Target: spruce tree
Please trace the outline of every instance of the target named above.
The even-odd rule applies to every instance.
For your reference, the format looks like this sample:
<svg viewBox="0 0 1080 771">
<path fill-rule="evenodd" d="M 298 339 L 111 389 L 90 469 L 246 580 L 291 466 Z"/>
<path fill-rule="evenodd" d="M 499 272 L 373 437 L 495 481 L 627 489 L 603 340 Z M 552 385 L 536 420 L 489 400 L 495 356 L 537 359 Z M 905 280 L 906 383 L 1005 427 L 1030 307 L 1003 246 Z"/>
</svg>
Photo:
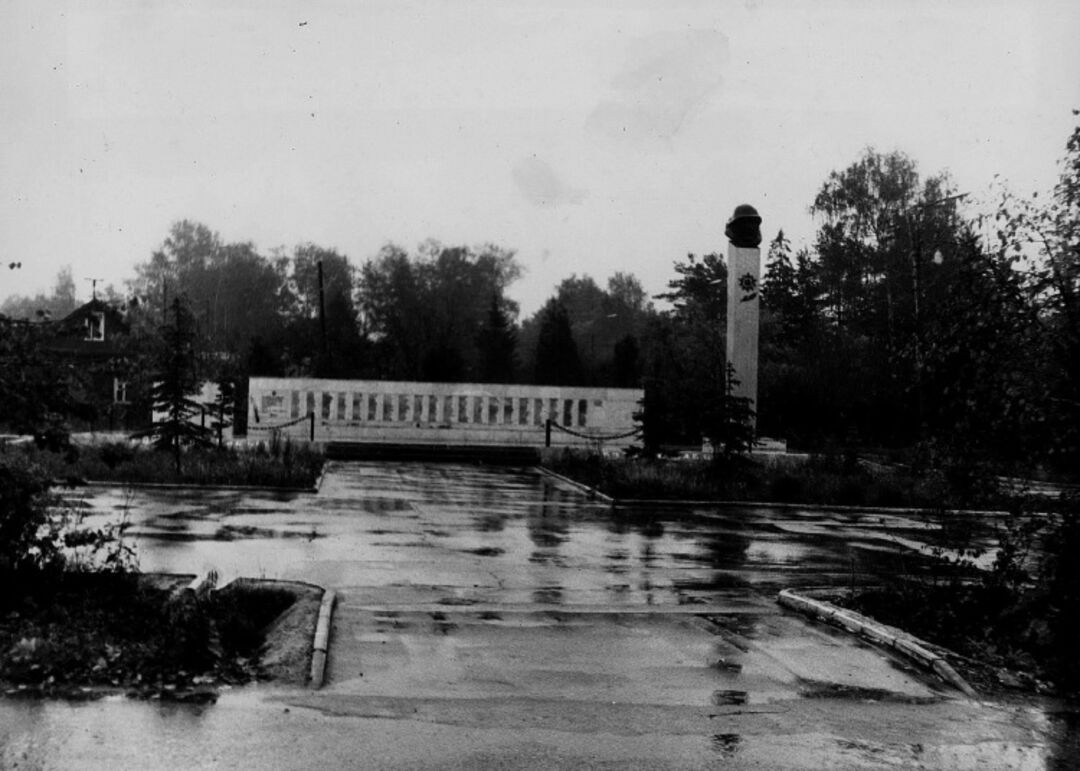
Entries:
<svg viewBox="0 0 1080 771">
<path fill-rule="evenodd" d="M 540 385 L 575 385 L 580 383 L 581 375 L 581 364 L 566 308 L 557 300 L 551 299 L 541 311 L 541 319 L 536 351 L 535 384 Z"/>
<path fill-rule="evenodd" d="M 171 304 L 168 321 L 162 325 L 160 341 L 154 362 L 154 382 L 151 388 L 151 396 L 155 413 L 162 416 L 147 429 L 137 432 L 132 436 L 152 438 L 155 448 L 173 452 L 177 476 L 182 472 L 182 447 L 209 444 L 210 431 L 199 421 L 204 407 L 194 398 L 200 386 L 196 322 L 185 300 L 176 297 Z"/>
<path fill-rule="evenodd" d="M 477 343 L 480 355 L 480 382 L 491 383 L 508 383 L 513 382 L 516 365 L 517 334 L 512 321 L 502 308 L 498 294 L 493 294 L 485 322 L 477 337 Z"/>
</svg>

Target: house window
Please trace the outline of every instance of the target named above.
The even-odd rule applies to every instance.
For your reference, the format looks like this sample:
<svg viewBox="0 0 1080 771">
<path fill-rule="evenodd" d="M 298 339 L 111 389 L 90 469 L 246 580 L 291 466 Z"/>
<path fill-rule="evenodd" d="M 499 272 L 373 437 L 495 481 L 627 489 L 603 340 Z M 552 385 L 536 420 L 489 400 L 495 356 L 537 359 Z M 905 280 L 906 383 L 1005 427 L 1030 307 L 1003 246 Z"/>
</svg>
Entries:
<svg viewBox="0 0 1080 771">
<path fill-rule="evenodd" d="M 86 319 L 86 335 L 85 339 L 89 341 L 105 341 L 105 320 L 104 313 L 100 312 L 92 312 Z"/>
<path fill-rule="evenodd" d="M 114 396 L 113 401 L 117 404 L 126 404 L 130 403 L 128 393 L 128 381 L 117 378 L 114 378 Z"/>
</svg>

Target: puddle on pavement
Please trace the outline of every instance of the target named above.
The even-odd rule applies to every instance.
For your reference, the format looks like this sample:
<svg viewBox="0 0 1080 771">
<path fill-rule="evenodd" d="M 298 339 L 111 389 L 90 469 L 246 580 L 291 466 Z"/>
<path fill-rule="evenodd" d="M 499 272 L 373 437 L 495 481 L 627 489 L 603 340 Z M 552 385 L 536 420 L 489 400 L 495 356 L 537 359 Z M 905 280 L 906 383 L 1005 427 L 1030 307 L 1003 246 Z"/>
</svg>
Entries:
<svg viewBox="0 0 1080 771">
<path fill-rule="evenodd" d="M 272 529 L 253 526 L 243 526 L 225 525 L 218 529 L 213 536 L 214 540 L 225 541 L 243 539 L 266 539 L 299 538 L 309 540 L 309 541 L 322 536 L 313 528 L 306 531 Z"/>
<path fill-rule="evenodd" d="M 558 586 L 550 586 L 537 589 L 532 594 L 533 601 L 538 604 L 563 604 L 564 598 L 564 594 L 562 588 Z"/>
<path fill-rule="evenodd" d="M 761 631 L 761 621 L 759 617 L 746 614 L 726 614 L 721 616 L 709 615 L 703 617 L 717 628 L 717 633 L 721 635 L 725 632 L 751 639 L 758 637 Z M 725 636 L 726 641 L 742 649 L 742 645 L 735 639 Z"/>
<path fill-rule="evenodd" d="M 540 548 L 555 548 L 564 544 L 569 539 L 564 531 L 543 527 L 538 528 L 530 528 L 530 535 L 535 545 Z"/>
<path fill-rule="evenodd" d="M 410 511 L 413 507 L 412 502 L 406 499 L 371 497 L 367 497 L 361 492 L 355 497 L 351 497 L 334 501 L 320 500 L 320 508 L 337 509 L 345 509 L 349 511 L 360 512 L 371 514 L 381 514 Z"/>
<path fill-rule="evenodd" d="M 701 605 L 732 602 L 732 595 L 752 586 L 771 591 L 777 582 L 827 581 L 849 571 L 852 546 L 835 529 L 867 535 L 860 525 L 873 524 L 872 518 L 845 513 L 841 516 L 786 510 L 740 510 L 602 506 L 531 473 L 421 464 L 331 464 L 321 494 L 263 494 L 180 489 L 147 491 L 100 487 L 86 494 L 95 518 L 128 517 L 144 570 L 198 571 L 211 568 L 234 574 L 362 584 L 382 575 L 382 568 L 421 548 L 435 566 L 444 558 L 453 571 L 487 570 L 505 585 L 504 601 L 535 600 L 546 604 Z M 924 526 L 917 518 L 899 518 L 893 525 L 915 531 Z M 799 570 L 780 574 L 776 568 L 798 565 Z M 734 630 L 752 637 L 754 629 Z M 551 570 L 561 572 L 555 584 Z"/>
<path fill-rule="evenodd" d="M 435 630 L 440 634 L 447 635 L 458 628 L 458 625 L 448 619 L 445 613 L 437 612 L 429 613 L 433 621 Z"/>
<path fill-rule="evenodd" d="M 178 532 L 190 530 L 192 522 L 187 520 L 181 521 L 176 521 L 167 520 L 154 522 L 152 526 L 155 531 L 174 532 Z"/>
<path fill-rule="evenodd" d="M 468 553 L 484 557 L 495 557 L 500 556 L 505 553 L 503 549 L 495 547 L 481 547 L 477 548 L 464 550 Z"/>
<path fill-rule="evenodd" d="M 714 706 L 726 706 L 743 705 L 747 703 L 748 695 L 746 691 L 740 690 L 715 690 L 711 697 L 711 704 Z"/>
<path fill-rule="evenodd" d="M 739 752 L 742 742 L 742 738 L 739 734 L 733 733 L 720 733 L 712 736 L 710 740 L 710 746 L 713 751 L 722 758 L 730 758 L 734 756 Z"/>
<path fill-rule="evenodd" d="M 510 514 L 499 512 L 485 512 L 475 516 L 474 521 L 478 531 L 484 533 L 496 533 L 504 530 L 510 517 Z"/>
<path fill-rule="evenodd" d="M 566 560 L 561 554 L 537 550 L 531 553 L 528 559 L 530 563 L 551 565 L 557 567 L 566 567 Z"/>
<path fill-rule="evenodd" d="M 436 604 L 448 606 L 469 606 L 477 604 L 479 601 L 473 598 L 455 597 L 445 597 L 438 600 Z"/>
<path fill-rule="evenodd" d="M 881 689 L 854 686 L 836 683 L 816 681 L 798 678 L 798 695 L 810 699 L 826 699 L 919 705 L 937 703 L 944 700 L 945 696 L 917 696 Z"/>
<path fill-rule="evenodd" d="M 862 741 L 855 741 L 843 739 L 837 739 L 836 744 L 841 749 L 865 759 L 880 761 L 885 754 L 893 754 L 900 746 L 889 747 L 881 744 Z M 904 745 L 905 748 L 910 749 L 910 745 Z"/>
<path fill-rule="evenodd" d="M 742 664 L 722 657 L 714 661 L 711 665 L 711 667 L 720 671 L 733 674 L 741 673 L 742 669 Z"/>
<path fill-rule="evenodd" d="M 721 589 L 743 588 L 749 585 L 745 578 L 735 573 L 718 572 L 705 579 L 691 578 L 680 578 L 672 580 L 672 585 L 677 591 L 688 592 L 706 592 Z"/>
<path fill-rule="evenodd" d="M 151 531 L 133 530 L 129 533 L 133 536 L 138 536 L 148 538 L 161 543 L 161 545 L 167 547 L 176 542 L 189 542 L 193 543 L 212 539 L 212 537 L 204 533 L 191 532 L 186 529 L 176 528 L 174 529 L 157 530 Z"/>
<path fill-rule="evenodd" d="M 375 621 L 374 627 L 377 634 L 381 634 L 389 632 L 400 632 L 411 628 L 410 624 L 407 620 L 403 620 L 398 612 L 394 611 L 377 611 L 373 614 Z"/>
</svg>

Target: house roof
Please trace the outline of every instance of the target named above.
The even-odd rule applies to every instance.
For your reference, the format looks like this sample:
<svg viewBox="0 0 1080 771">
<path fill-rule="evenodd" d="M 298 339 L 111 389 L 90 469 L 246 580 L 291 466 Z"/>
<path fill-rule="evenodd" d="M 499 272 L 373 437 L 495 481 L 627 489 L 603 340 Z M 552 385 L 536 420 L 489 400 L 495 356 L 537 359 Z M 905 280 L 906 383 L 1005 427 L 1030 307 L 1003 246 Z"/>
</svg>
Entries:
<svg viewBox="0 0 1080 771">
<path fill-rule="evenodd" d="M 62 319 L 53 323 L 56 333 L 60 335 L 81 334 L 85 332 L 87 319 L 91 318 L 93 314 L 104 313 L 107 333 L 119 332 L 126 334 L 130 334 L 130 327 L 124 315 L 118 309 L 99 299 L 95 298 L 76 309 Z"/>
</svg>

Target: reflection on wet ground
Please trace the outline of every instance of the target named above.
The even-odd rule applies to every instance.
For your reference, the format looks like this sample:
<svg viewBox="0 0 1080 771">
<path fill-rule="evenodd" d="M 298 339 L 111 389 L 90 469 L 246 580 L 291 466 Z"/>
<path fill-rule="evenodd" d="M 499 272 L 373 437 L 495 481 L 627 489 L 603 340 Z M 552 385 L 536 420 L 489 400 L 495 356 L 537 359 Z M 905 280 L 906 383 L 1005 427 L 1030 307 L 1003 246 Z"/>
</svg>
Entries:
<svg viewBox="0 0 1080 771">
<path fill-rule="evenodd" d="M 913 570 L 953 527 L 967 527 L 977 542 L 990 544 L 993 524 L 979 518 L 742 507 L 610 507 L 532 471 L 448 465 L 331 463 L 319 494 L 95 488 L 81 493 L 81 512 L 94 524 L 126 518 L 144 570 L 188 573 L 216 569 L 224 582 L 237 575 L 304 580 L 339 590 L 326 688 L 317 695 L 288 697 L 317 716 L 358 717 L 347 732 L 366 748 L 384 736 L 405 736 L 408 746 L 386 751 L 405 768 L 417 733 L 448 725 L 500 737 L 499 759 L 519 740 L 535 748 L 553 742 L 561 752 L 587 734 L 580 758 L 629 759 L 654 756 L 656 767 L 708 767 L 718 761 L 764 768 L 872 767 L 989 768 L 1052 768 L 1057 758 L 1076 758 L 1076 715 L 962 703 L 909 665 L 848 636 L 783 613 L 773 601 L 778 588 L 876 582 L 884 572 Z"/>
<path fill-rule="evenodd" d="M 587 604 L 687 605 L 711 602 L 717 592 L 749 588 L 765 593 L 789 585 L 835 585 L 870 580 L 885 570 L 910 570 L 940 538 L 942 530 L 928 515 L 892 515 L 757 508 L 615 508 L 591 503 L 579 492 L 526 471 L 494 473 L 469 467 L 416 464 L 393 467 L 357 464 L 337 467 L 317 495 L 266 492 L 94 489 L 81 495 L 90 521 L 126 517 L 144 569 L 184 572 L 217 569 L 221 574 L 326 580 L 326 564 L 336 565 L 332 583 L 367 585 L 378 565 L 409 564 L 411 584 L 425 584 L 426 565 L 439 563 L 438 576 L 453 568 L 498 572 L 501 580 L 492 582 L 490 575 L 461 591 L 501 592 L 503 601 Z M 992 532 L 985 522 L 974 522 L 978 537 L 988 541 Z M 546 573 L 552 569 L 561 576 L 556 582 Z"/>
</svg>

